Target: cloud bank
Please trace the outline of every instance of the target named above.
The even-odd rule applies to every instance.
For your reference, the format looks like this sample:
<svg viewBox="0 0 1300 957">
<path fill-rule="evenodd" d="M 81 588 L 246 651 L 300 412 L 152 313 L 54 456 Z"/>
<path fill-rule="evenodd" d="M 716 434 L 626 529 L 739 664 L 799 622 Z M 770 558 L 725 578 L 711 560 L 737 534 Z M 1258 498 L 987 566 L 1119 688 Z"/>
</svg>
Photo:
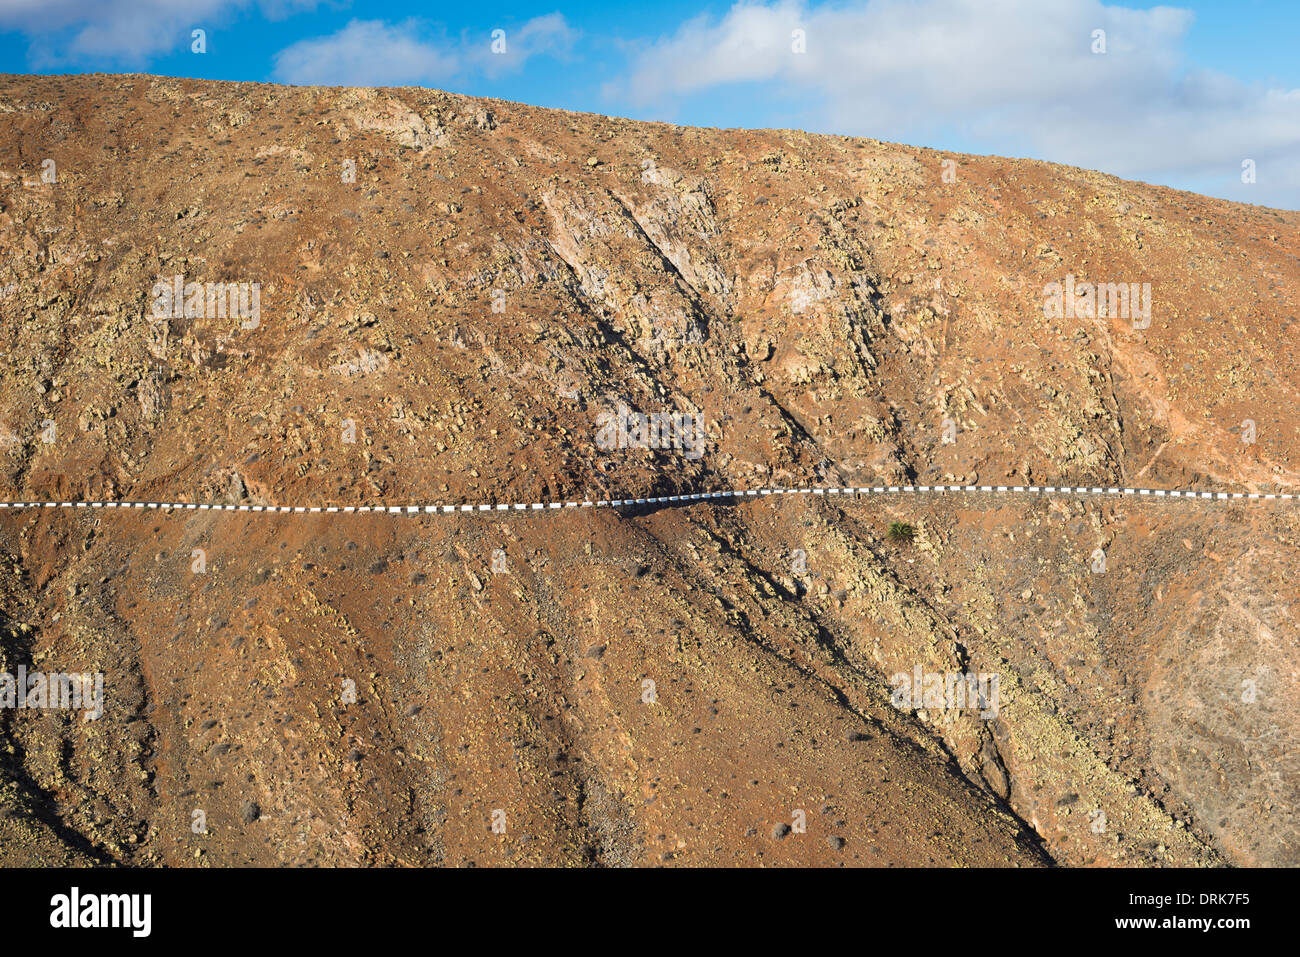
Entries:
<svg viewBox="0 0 1300 957">
<path fill-rule="evenodd" d="M 315 85 L 437 85 L 470 73 L 493 77 L 520 70 L 530 58 L 540 55 L 563 57 L 569 53 L 578 35 L 559 13 L 533 18 L 517 28 L 507 28 L 478 36 L 452 39 L 415 19 L 396 24 L 356 20 L 332 35 L 298 41 L 276 55 L 272 78 L 278 82 Z"/>
<path fill-rule="evenodd" d="M 102 60 L 141 65 L 154 55 L 172 52 L 189 42 L 191 28 L 222 26 L 247 9 L 256 9 L 269 20 L 317 7 L 319 0 L 115 0 L 0 0 L 0 29 L 19 31 L 29 38 L 29 59 L 38 66 L 45 67 Z"/>
<path fill-rule="evenodd" d="M 698 17 L 639 50 L 624 77 L 606 87 L 606 95 L 644 106 L 671 106 L 683 98 L 741 84 L 768 84 L 788 100 L 807 102 L 797 110 L 816 129 L 924 144 L 947 132 L 986 150 L 1032 156 L 1138 178 L 1217 185 L 1237 199 L 1300 206 L 1300 89 L 1271 89 L 1248 85 L 1222 73 L 1190 68 L 1182 51 L 1193 14 L 1169 6 L 1137 11 L 1086 0 L 883 0 L 837 6 L 784 1 L 738 3 L 719 19 Z M 1242 161 L 1254 159 L 1259 182 L 1252 188 L 1240 184 Z"/>
</svg>

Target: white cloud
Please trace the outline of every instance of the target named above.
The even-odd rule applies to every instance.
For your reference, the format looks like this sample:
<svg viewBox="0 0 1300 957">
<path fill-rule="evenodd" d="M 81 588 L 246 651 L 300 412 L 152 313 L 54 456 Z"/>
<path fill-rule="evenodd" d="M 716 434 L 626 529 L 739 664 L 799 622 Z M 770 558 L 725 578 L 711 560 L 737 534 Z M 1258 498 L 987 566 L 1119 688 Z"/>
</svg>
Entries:
<svg viewBox="0 0 1300 957">
<path fill-rule="evenodd" d="M 720 19 L 696 18 L 637 54 L 626 77 L 606 91 L 641 104 L 662 104 L 727 85 L 758 82 L 780 85 L 788 96 L 807 98 L 806 124 L 839 132 L 915 142 L 948 130 L 1002 153 L 1017 153 L 1164 182 L 1219 182 L 1233 198 L 1300 206 L 1300 174 L 1293 159 L 1300 151 L 1300 90 L 1259 89 L 1222 74 L 1188 68 L 1182 50 L 1193 14 L 1166 6 L 1137 11 L 1088 0 L 871 0 L 837 7 L 809 5 L 799 0 L 739 3 Z M 1258 161 L 1260 183 L 1243 188 L 1237 178 L 1244 158 Z M 794 29 L 805 30 L 807 53 L 791 52 Z M 1106 54 L 1092 53 L 1093 30 L 1106 31 Z"/>
<path fill-rule="evenodd" d="M 503 53 L 493 53 L 491 33 L 454 40 L 436 34 L 416 19 L 393 25 L 380 21 L 353 21 L 333 35 L 300 40 L 276 54 L 273 78 L 280 82 L 317 85 L 405 85 L 438 84 L 470 71 L 495 76 L 521 69 L 528 59 L 537 55 L 567 56 L 577 35 L 558 12 L 529 20 L 520 27 L 505 29 Z"/>
<path fill-rule="evenodd" d="M 480 43 L 473 47 L 476 63 L 487 75 L 494 76 L 519 70 L 529 58 L 539 55 L 547 55 L 562 58 L 569 56 L 578 33 L 569 27 L 563 15 L 558 12 L 531 19 L 515 30 L 503 28 L 504 52 L 496 53 L 488 43 Z"/>
<path fill-rule="evenodd" d="M 266 17 L 274 18 L 317 6 L 317 0 L 177 0 L 0 0 L 0 29 L 19 31 L 29 38 L 29 56 L 39 66 L 100 59 L 140 64 L 150 56 L 187 47 L 194 27 L 212 29 L 227 23 L 245 9 L 256 5 Z"/>
<path fill-rule="evenodd" d="M 379 21 L 354 21 L 335 34 L 299 41 L 276 54 L 273 78 L 282 82 L 311 85 L 415 85 L 446 80 L 460 70 L 460 59 L 452 44 L 434 39 L 420 39 L 418 25 L 412 22 L 393 26 Z"/>
</svg>

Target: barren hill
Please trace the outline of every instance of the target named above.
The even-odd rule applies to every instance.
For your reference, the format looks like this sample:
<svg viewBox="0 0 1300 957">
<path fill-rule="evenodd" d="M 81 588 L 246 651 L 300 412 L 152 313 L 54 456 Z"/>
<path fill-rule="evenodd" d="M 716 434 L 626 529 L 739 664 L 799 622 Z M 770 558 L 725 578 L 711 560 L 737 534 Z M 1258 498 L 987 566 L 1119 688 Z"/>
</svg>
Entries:
<svg viewBox="0 0 1300 957">
<path fill-rule="evenodd" d="M 785 131 L 702 130 L 547 110 L 420 89 L 328 89 L 94 75 L 0 78 L 0 499 L 336 505 L 526 503 L 764 487 L 925 484 L 1087 485 L 1273 492 L 1300 491 L 1300 214 L 1234 204 L 1065 167 Z M 0 668 L 104 674 L 103 717 L 56 709 L 0 709 L 0 861 L 153 864 L 1300 864 L 1299 502 L 970 495 L 780 496 L 662 508 L 399 515 L 30 510 L 0 512 Z M 896 675 L 998 675 L 997 708 L 896 705 Z"/>
</svg>

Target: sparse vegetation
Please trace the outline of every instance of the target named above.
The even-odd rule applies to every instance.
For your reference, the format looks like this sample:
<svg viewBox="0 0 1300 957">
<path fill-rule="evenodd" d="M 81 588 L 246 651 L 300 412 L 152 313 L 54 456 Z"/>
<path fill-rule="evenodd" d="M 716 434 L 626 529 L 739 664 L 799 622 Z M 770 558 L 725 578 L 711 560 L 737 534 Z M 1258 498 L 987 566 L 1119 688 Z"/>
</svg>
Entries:
<svg viewBox="0 0 1300 957">
<path fill-rule="evenodd" d="M 887 534 L 889 541 L 901 544 L 911 543 L 914 539 L 915 535 L 915 528 L 909 523 L 900 521 L 896 521 L 891 523 L 888 529 Z"/>
<path fill-rule="evenodd" d="M 0 866 L 186 866 L 266 866 L 671 865 L 1191 867 L 1300 865 L 1300 789 L 1286 756 L 1300 751 L 1300 709 L 1253 678 L 1292 673 L 1291 623 L 1300 616 L 1300 503 L 1077 493 L 1075 483 L 1288 491 L 1300 462 L 1300 371 L 1289 349 L 1300 323 L 1300 217 L 1037 162 L 966 156 L 946 183 L 940 155 L 900 145 L 792 132 L 690 129 L 469 98 L 432 90 L 270 86 L 160 77 L 0 75 L 0 294 L 0 526 L 0 748 Z M 1109 314 L 1109 277 L 1153 284 L 1150 330 Z M 78 689 L 50 675 L 104 674 L 104 714 L 62 706 Z M 1197 826 L 1181 828 L 1136 779 L 1159 783 Z M 1046 288 L 1073 278 L 1069 316 L 1045 317 Z M 1248 645 L 1243 674 L 1210 664 L 1233 657 L 1206 639 Z M 210 833 L 189 841 L 199 806 Z"/>
</svg>

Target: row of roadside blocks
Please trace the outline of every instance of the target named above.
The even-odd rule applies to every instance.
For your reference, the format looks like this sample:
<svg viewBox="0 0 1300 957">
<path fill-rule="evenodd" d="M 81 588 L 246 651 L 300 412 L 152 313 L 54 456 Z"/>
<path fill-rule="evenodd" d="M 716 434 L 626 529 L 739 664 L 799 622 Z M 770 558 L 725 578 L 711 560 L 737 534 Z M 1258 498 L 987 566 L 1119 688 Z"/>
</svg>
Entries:
<svg viewBox="0 0 1300 957">
<path fill-rule="evenodd" d="M 1300 493 L 1222 492 L 1190 490 L 1113 487 L 970 485 L 907 485 L 901 486 L 849 487 L 769 488 L 691 493 L 653 497 L 600 500 L 579 500 L 536 503 L 454 504 L 446 505 L 357 505 L 309 506 L 131 501 L 48 501 L 0 502 L 0 509 L 69 508 L 110 509 L 148 509 L 290 513 L 368 513 L 417 514 L 504 511 L 533 511 L 581 508 L 612 508 L 675 504 L 717 499 L 734 499 L 778 495 L 823 495 L 852 496 L 921 493 L 1021 493 L 1105 496 L 1145 496 L 1163 498 L 1230 500 L 1299 500 Z"/>
</svg>

